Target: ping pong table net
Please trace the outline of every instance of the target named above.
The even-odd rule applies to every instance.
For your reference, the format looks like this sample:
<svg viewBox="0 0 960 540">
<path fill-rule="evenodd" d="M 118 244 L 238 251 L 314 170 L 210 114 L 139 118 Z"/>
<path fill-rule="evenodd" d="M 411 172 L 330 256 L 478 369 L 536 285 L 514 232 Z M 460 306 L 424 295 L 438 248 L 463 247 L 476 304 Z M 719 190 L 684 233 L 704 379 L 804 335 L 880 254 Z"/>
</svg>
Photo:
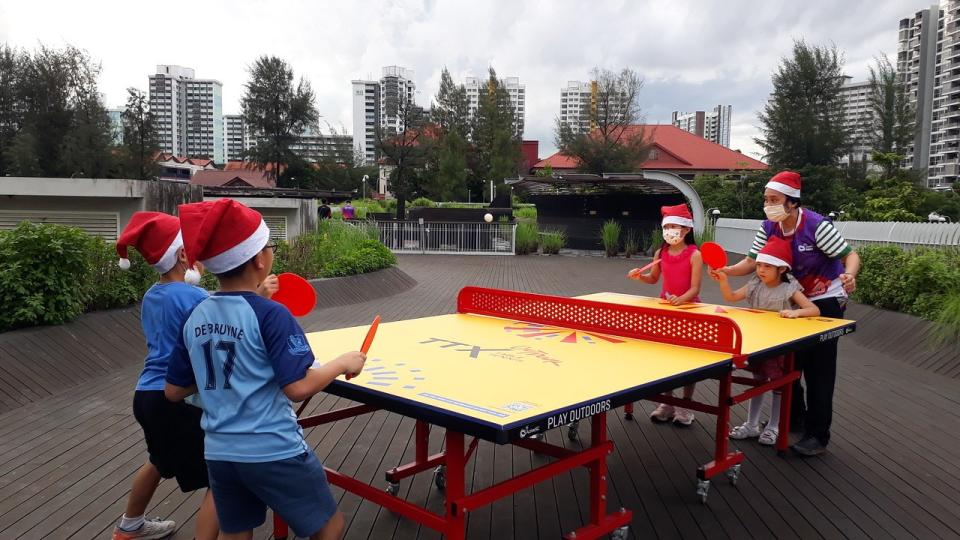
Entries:
<svg viewBox="0 0 960 540">
<path fill-rule="evenodd" d="M 458 295 L 458 312 L 489 316 L 592 332 L 740 355 L 742 344 L 742 332 L 733 320 L 715 315 L 677 311 L 515 291 L 475 287 L 462 288 Z"/>
</svg>

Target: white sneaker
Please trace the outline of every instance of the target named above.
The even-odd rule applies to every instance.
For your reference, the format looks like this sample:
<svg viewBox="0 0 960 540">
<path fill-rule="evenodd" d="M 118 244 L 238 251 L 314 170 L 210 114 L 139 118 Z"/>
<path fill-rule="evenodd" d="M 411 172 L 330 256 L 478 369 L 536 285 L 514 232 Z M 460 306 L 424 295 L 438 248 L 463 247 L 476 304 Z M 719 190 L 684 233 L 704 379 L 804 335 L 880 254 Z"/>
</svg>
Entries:
<svg viewBox="0 0 960 540">
<path fill-rule="evenodd" d="M 140 528 L 134 531 L 125 531 L 116 526 L 113 532 L 112 540 L 152 540 L 164 538 L 174 533 L 176 529 L 176 523 L 171 520 L 162 520 L 159 518 L 147 519 Z"/>
<path fill-rule="evenodd" d="M 675 413 L 674 419 L 673 420 L 674 424 L 684 426 L 690 426 L 693 422 L 695 418 L 693 411 L 681 407 L 677 407 Z"/>
<path fill-rule="evenodd" d="M 760 427 L 757 425 L 752 426 L 746 422 L 731 429 L 729 434 L 729 438 L 737 440 L 741 440 L 753 438 L 757 438 L 761 433 Z"/>
<path fill-rule="evenodd" d="M 675 414 L 675 409 L 673 406 L 662 403 L 657 406 L 657 407 L 650 415 L 651 420 L 660 423 L 668 422 L 674 418 Z"/>
</svg>

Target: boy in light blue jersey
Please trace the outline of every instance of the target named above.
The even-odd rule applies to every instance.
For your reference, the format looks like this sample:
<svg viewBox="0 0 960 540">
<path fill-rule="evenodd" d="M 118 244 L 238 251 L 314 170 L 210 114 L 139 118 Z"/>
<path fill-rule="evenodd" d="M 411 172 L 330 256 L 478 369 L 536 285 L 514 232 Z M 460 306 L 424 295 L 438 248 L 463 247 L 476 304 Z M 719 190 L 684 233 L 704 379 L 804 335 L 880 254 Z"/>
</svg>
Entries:
<svg viewBox="0 0 960 540">
<path fill-rule="evenodd" d="M 304 440 L 290 400 L 300 401 L 322 390 L 339 375 L 359 373 L 366 359 L 362 352 L 348 352 L 313 370 L 314 356 L 298 323 L 283 305 L 259 297 L 253 292 L 272 267 L 274 245 L 269 244 L 269 230 L 258 213 L 230 199 L 179 206 L 189 260 L 198 260 L 219 279 L 221 290 L 195 307 L 187 319 L 166 375 L 166 396 L 175 401 L 199 391 L 203 410 L 202 424 L 205 434 L 205 455 L 223 539 L 252 539 L 252 530 L 264 523 L 268 506 L 284 519 L 298 536 L 320 539 L 339 538 L 345 525 L 327 484 L 324 469 Z"/>
</svg>

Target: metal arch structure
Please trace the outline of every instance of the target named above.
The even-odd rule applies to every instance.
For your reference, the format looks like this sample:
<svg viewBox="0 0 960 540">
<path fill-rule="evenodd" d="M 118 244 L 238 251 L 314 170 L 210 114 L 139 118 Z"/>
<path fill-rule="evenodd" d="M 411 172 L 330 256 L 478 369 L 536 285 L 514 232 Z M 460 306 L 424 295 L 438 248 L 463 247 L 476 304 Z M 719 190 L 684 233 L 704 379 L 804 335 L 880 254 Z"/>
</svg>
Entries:
<svg viewBox="0 0 960 540">
<path fill-rule="evenodd" d="M 504 179 L 507 185 L 527 190 L 533 193 L 558 193 L 571 187 L 589 185 L 611 189 L 627 187 L 634 188 L 649 193 L 679 192 L 689 202 L 694 220 L 694 232 L 701 233 L 705 225 L 705 209 L 699 196 L 689 183 L 676 174 L 664 171 L 646 170 L 641 173 L 605 173 L 601 175 L 582 173 L 555 173 L 550 177 L 526 176 Z M 660 186 L 669 186 L 669 191 Z"/>
<path fill-rule="evenodd" d="M 694 222 L 694 231 L 698 234 L 703 231 L 705 223 L 705 210 L 699 196 L 689 183 L 676 175 L 665 171 L 643 171 L 643 178 L 663 182 L 670 185 L 680 191 L 690 204 Z"/>
</svg>

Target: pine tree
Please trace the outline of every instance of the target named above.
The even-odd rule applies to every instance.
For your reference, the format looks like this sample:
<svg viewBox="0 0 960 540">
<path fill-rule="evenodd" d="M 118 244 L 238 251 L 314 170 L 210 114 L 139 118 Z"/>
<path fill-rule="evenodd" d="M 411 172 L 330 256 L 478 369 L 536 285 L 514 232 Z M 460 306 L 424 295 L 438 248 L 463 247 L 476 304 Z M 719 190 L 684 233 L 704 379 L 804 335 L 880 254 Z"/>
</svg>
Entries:
<svg viewBox="0 0 960 540">
<path fill-rule="evenodd" d="M 519 139 L 516 132 L 516 118 L 509 94 L 502 82 L 497 78 L 495 70 L 491 67 L 485 91 L 480 92 L 477 111 L 473 120 L 471 130 L 474 153 L 472 164 L 472 188 L 482 193 L 487 182 L 492 181 L 498 188 L 502 188 L 504 179 L 517 176 L 521 156 Z"/>
<path fill-rule="evenodd" d="M 810 46 L 802 41 L 795 41 L 791 56 L 783 59 L 773 78 L 773 93 L 759 117 L 763 137 L 754 139 L 765 151 L 770 164 L 775 168 L 800 168 L 806 166 L 835 166 L 841 157 L 849 153 L 851 134 L 844 122 L 844 103 L 840 92 L 844 81 L 842 55 L 835 46 L 829 47 Z"/>
</svg>

